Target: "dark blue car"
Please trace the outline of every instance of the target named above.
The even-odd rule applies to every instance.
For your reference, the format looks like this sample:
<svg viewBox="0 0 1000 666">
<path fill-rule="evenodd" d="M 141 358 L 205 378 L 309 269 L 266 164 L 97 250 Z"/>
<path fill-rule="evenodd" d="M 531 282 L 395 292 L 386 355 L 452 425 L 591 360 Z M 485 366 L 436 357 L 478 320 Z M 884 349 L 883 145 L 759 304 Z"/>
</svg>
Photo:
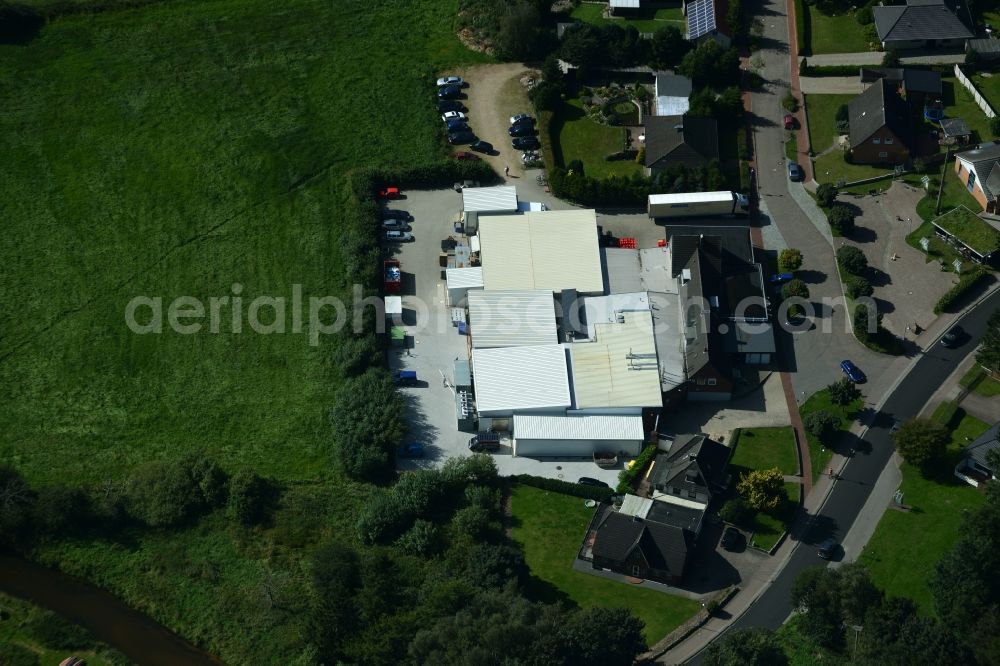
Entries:
<svg viewBox="0 0 1000 666">
<path fill-rule="evenodd" d="M 424 448 L 423 444 L 417 443 L 407 443 L 399 447 L 398 453 L 398 457 L 403 458 L 422 458 L 424 455 Z"/>
<path fill-rule="evenodd" d="M 774 275 L 769 278 L 769 282 L 773 284 L 781 284 L 789 281 L 793 279 L 794 275 L 790 273 L 784 273 L 780 274 Z"/>
<path fill-rule="evenodd" d="M 462 94 L 462 90 L 459 86 L 451 85 L 440 87 L 437 93 L 437 97 L 442 100 L 447 99 L 458 99 Z"/>
<path fill-rule="evenodd" d="M 866 382 L 866 376 L 851 360 L 843 360 L 840 365 L 840 366 L 843 371 L 852 382 L 860 384 Z"/>
</svg>

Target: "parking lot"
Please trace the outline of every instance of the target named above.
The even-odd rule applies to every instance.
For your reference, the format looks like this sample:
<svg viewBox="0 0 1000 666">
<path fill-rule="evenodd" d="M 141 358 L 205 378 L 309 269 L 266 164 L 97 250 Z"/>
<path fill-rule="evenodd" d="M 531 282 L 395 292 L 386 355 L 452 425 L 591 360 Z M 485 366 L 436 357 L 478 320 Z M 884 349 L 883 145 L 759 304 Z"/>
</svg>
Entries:
<svg viewBox="0 0 1000 666">
<path fill-rule="evenodd" d="M 440 466 L 448 457 L 469 454 L 467 443 L 472 434 L 458 431 L 456 419 L 453 368 L 455 358 L 468 358 L 469 338 L 460 334 L 452 324 L 450 309 L 447 305 L 444 272 L 439 263 L 442 240 L 450 236 L 462 240 L 454 231 L 454 220 L 462 205 L 461 194 L 448 189 L 429 191 L 406 191 L 403 199 L 392 202 L 391 208 L 408 210 L 415 217 L 412 224 L 414 241 L 385 248 L 401 261 L 402 273 L 403 321 L 407 334 L 405 347 L 390 350 L 391 368 L 417 371 L 417 386 L 401 388 L 406 405 L 407 441 L 424 443 L 425 458 L 400 460 L 400 468 L 413 469 L 423 466 Z M 565 460 L 512 457 L 509 442 L 504 441 L 499 453 L 493 454 L 502 475 L 522 473 L 573 481 L 582 476 L 598 478 L 614 486 L 622 464 L 616 469 L 601 469 L 590 459 Z M 663 235 L 663 229 L 652 224 L 644 213 L 598 215 L 598 224 L 618 236 L 635 236 L 640 247 L 654 246 Z M 522 183 L 514 180 L 521 201 L 542 201 L 555 210 L 572 207 L 552 197 L 531 178 Z"/>
</svg>

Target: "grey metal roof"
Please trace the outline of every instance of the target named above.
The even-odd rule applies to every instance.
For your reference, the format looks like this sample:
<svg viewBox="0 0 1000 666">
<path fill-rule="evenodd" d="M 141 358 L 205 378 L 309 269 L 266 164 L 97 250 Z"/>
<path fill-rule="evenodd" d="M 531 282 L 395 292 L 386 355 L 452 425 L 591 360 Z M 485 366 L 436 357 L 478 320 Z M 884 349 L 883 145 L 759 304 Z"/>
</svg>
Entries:
<svg viewBox="0 0 1000 666">
<path fill-rule="evenodd" d="M 993 425 L 984 433 L 964 449 L 964 453 L 966 457 L 971 458 L 977 463 L 987 469 L 991 469 L 986 460 L 986 454 L 991 450 L 1000 449 L 1000 441 L 998 441 L 998 435 L 1000 435 L 1000 422 Z M 996 474 L 1000 473 L 1000 470 L 990 470 Z"/>
<path fill-rule="evenodd" d="M 954 12 L 947 7 L 942 0 L 909 0 L 907 5 L 874 6 L 872 10 L 879 39 L 883 42 L 934 40 L 972 38 L 973 34 Z"/>
<path fill-rule="evenodd" d="M 1000 160 L 1000 143 L 991 142 L 980 145 L 973 149 L 961 152 L 955 155 L 957 159 L 970 163 L 977 167 L 984 163 Z"/>
<path fill-rule="evenodd" d="M 770 324 L 762 324 L 738 322 L 731 326 L 726 337 L 726 350 L 735 353 L 745 354 L 750 353 L 764 353 L 773 354 L 776 350 L 773 329 Z"/>
<path fill-rule="evenodd" d="M 697 118 L 678 115 L 671 116 L 653 116 L 645 119 L 645 163 L 646 167 L 661 166 L 677 163 L 687 166 L 700 166 L 713 159 L 719 159 L 717 122 L 713 119 Z"/>
<path fill-rule="evenodd" d="M 552 415 L 531 415 L 515 414 L 513 418 L 513 436 L 518 439 L 543 440 L 592 440 L 601 441 L 636 440 L 641 442 L 645 437 L 642 415 L 589 415 L 583 414 L 562 416 Z"/>
<path fill-rule="evenodd" d="M 494 187 L 471 187 L 462 189 L 463 207 L 464 212 L 503 212 L 514 213 L 518 211 L 518 202 L 516 188 L 512 186 L 496 186 Z"/>
<path fill-rule="evenodd" d="M 884 127 L 888 127 L 902 142 L 908 137 L 908 119 L 905 105 L 889 82 L 882 78 L 861 94 L 851 100 L 848 105 L 849 125 L 849 139 L 852 146 L 859 146 L 871 137 L 875 132 Z"/>
<path fill-rule="evenodd" d="M 986 39 L 970 39 L 967 43 L 968 48 L 981 54 L 988 53 L 1000 53 L 1000 39 L 984 38 Z"/>
<path fill-rule="evenodd" d="M 552 344 L 557 343 L 557 334 L 554 299 L 551 291 L 545 290 L 523 291 L 489 291 L 476 290 L 468 292 L 469 321 L 473 348 L 513 347 Z"/>
<path fill-rule="evenodd" d="M 566 409 L 571 405 L 567 360 L 564 348 L 560 345 L 482 349 L 473 349 L 473 375 L 478 411 L 488 416 L 499 413 L 506 414 L 521 410 L 550 411 Z"/>
<path fill-rule="evenodd" d="M 610 294 L 631 293 L 643 291 L 640 273 L 639 251 L 635 249 L 615 248 L 602 248 L 602 251 L 607 279 L 607 292 Z"/>
</svg>

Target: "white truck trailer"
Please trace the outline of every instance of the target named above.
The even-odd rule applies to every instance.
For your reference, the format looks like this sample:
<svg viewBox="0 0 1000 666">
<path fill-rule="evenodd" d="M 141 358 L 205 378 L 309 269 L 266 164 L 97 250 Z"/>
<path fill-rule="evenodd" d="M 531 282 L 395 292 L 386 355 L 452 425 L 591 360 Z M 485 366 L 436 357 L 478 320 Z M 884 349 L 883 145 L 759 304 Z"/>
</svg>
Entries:
<svg viewBox="0 0 1000 666">
<path fill-rule="evenodd" d="M 714 192 L 698 192 L 667 194 L 651 194 L 648 198 L 648 213 L 651 218 L 673 218 L 701 216 L 746 215 L 749 209 L 749 202 L 746 195 L 730 191 L 718 191 Z"/>
</svg>

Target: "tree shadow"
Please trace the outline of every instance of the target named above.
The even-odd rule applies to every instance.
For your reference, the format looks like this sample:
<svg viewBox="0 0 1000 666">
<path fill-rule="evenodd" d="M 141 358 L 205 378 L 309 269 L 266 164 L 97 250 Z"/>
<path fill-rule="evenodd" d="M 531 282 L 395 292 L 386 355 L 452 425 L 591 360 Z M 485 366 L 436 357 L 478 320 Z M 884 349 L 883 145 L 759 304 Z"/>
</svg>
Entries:
<svg viewBox="0 0 1000 666">
<path fill-rule="evenodd" d="M 890 302 L 880 298 L 874 298 L 873 301 L 875 302 L 877 310 L 881 314 L 887 314 L 895 311 L 896 307 Z"/>
<path fill-rule="evenodd" d="M 865 273 L 865 277 L 873 287 L 884 287 L 892 284 L 892 280 L 891 275 L 881 269 L 869 266 Z"/>
<path fill-rule="evenodd" d="M 31 8 L 25 6 L 11 5 L 0 6 L 0 44 L 21 46 L 29 43 L 37 37 L 45 23 L 44 18 Z"/>
<path fill-rule="evenodd" d="M 878 237 L 878 233 L 873 229 L 867 227 L 855 226 L 854 230 L 850 233 L 849 238 L 854 241 L 860 243 L 872 243 L 876 241 Z"/>
<path fill-rule="evenodd" d="M 808 269 L 806 270 L 802 270 L 796 271 L 796 276 L 804 282 L 808 284 L 819 284 L 825 282 L 828 276 L 825 272 L 813 269 Z"/>
</svg>

